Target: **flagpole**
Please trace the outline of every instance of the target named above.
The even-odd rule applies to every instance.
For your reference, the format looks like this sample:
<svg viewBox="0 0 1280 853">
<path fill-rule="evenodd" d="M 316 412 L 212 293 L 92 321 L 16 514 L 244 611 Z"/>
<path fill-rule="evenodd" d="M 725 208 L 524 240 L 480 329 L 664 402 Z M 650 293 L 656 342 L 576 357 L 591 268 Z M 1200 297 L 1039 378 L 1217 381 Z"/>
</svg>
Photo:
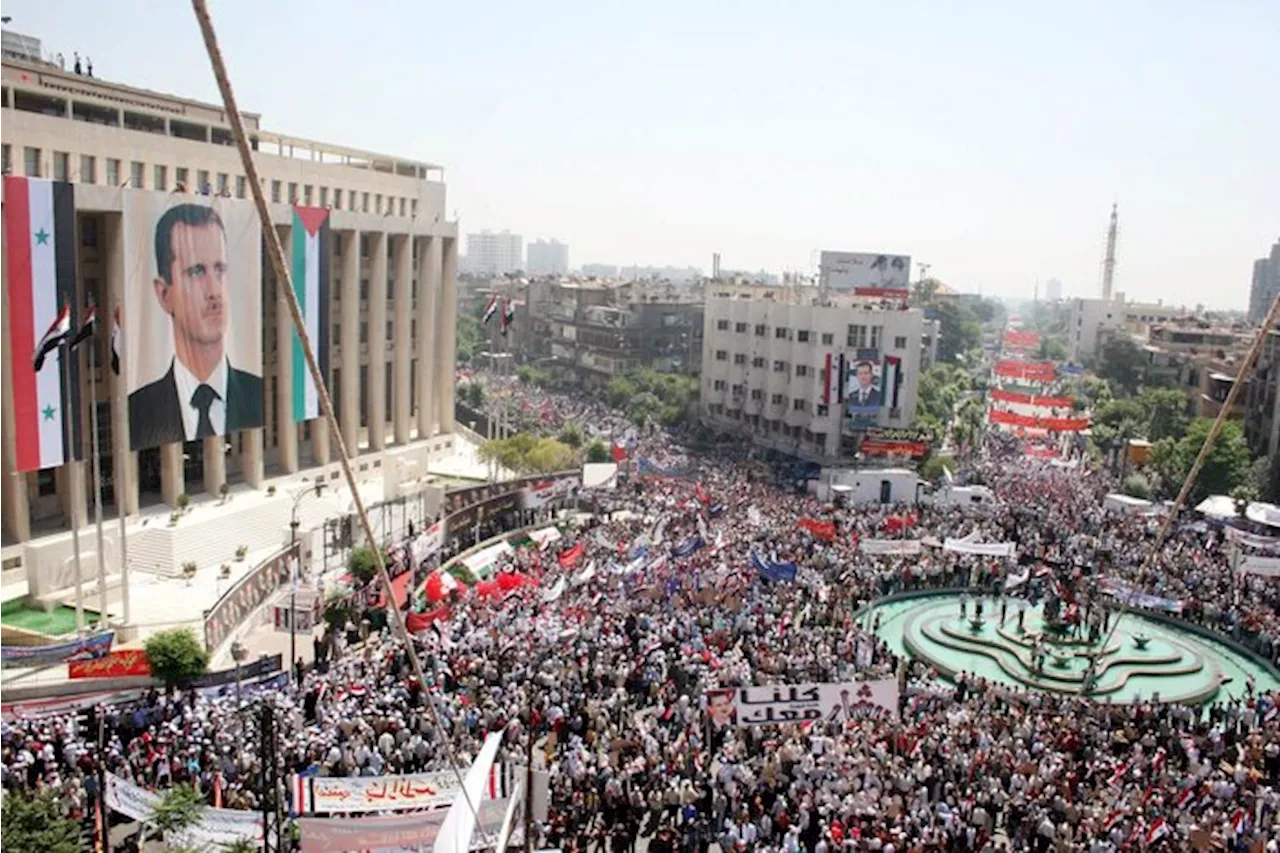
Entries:
<svg viewBox="0 0 1280 853">
<path fill-rule="evenodd" d="M 80 522 L 78 510 L 81 496 L 72 488 L 80 477 L 75 476 L 79 473 L 71 438 L 71 415 L 64 410 L 62 421 L 64 448 L 64 457 L 67 468 L 68 491 L 70 500 L 70 518 L 72 534 L 75 575 L 75 595 L 76 629 L 78 638 L 84 635 L 85 624 L 79 531 Z M 68 338 L 64 338 L 63 342 L 59 344 L 59 362 L 63 385 L 69 400 L 72 390 L 70 384 L 68 363 L 72 353 L 71 349 L 67 344 Z"/>
<path fill-rule="evenodd" d="M 101 498 L 101 481 L 98 415 L 96 403 L 97 374 L 96 376 L 97 322 L 95 314 L 93 330 L 90 337 L 89 362 L 92 465 L 92 475 L 94 483 L 94 506 L 97 542 L 97 567 L 99 610 L 99 630 L 105 629 L 109 623 L 106 576 L 106 566 L 104 554 L 104 537 Z"/>
</svg>

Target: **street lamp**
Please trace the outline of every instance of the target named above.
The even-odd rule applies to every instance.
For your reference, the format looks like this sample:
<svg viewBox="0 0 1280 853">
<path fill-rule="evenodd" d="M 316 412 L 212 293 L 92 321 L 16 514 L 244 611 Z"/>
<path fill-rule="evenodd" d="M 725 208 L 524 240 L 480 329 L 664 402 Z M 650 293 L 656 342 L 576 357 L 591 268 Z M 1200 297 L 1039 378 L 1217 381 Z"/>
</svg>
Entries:
<svg viewBox="0 0 1280 853">
<path fill-rule="evenodd" d="M 296 605 L 297 575 L 300 561 L 299 554 L 295 552 L 297 540 L 297 531 L 300 523 L 297 517 L 298 509 L 301 502 L 307 495 L 321 496 L 326 482 L 318 478 L 312 489 L 303 490 L 294 498 L 291 514 L 290 529 L 291 533 L 290 544 L 290 558 L 292 562 L 289 617 L 290 633 L 290 660 L 287 668 L 291 682 L 295 682 L 295 667 L 297 659 L 296 644 Z"/>
<path fill-rule="evenodd" d="M 248 655 L 248 649 L 237 639 L 233 643 L 231 647 L 231 655 L 235 663 L 236 692 L 237 704 L 238 709 L 241 704 L 241 665 Z"/>
</svg>

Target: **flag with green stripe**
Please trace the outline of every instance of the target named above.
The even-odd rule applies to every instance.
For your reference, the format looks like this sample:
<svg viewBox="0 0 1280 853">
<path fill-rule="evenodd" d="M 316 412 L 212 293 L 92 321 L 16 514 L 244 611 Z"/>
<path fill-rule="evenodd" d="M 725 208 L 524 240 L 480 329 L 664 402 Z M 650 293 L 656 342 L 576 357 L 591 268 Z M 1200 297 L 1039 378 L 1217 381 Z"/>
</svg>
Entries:
<svg viewBox="0 0 1280 853">
<path fill-rule="evenodd" d="M 304 327 L 318 361 L 322 375 L 327 377 L 329 372 L 329 286 L 330 282 L 329 231 L 329 210 L 324 208 L 295 206 L 292 233 L 292 282 L 301 311 Z M 318 390 L 307 367 L 300 338 L 295 330 L 292 340 L 292 409 L 295 423 L 321 417 Z"/>
</svg>

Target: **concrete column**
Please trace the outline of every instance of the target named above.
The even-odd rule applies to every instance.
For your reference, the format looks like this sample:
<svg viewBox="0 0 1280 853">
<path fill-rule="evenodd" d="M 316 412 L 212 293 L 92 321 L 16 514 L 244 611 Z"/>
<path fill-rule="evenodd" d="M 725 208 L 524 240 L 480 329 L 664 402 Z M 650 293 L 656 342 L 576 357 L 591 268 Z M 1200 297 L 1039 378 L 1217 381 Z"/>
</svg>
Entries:
<svg viewBox="0 0 1280 853">
<path fill-rule="evenodd" d="M 327 465 L 330 460 L 330 450 L 328 421 L 322 417 L 310 422 L 311 438 L 313 461 L 315 465 Z"/>
<path fill-rule="evenodd" d="M 410 386 L 410 329 L 412 317 L 412 253 L 413 235 L 405 235 L 395 239 L 395 310 L 393 314 L 393 380 L 392 384 L 394 436 L 396 443 L 400 445 L 407 444 L 411 439 L 410 413 L 413 390 Z"/>
<path fill-rule="evenodd" d="M 204 486 L 207 493 L 215 496 L 220 494 L 221 487 L 226 481 L 226 460 L 227 456 L 226 445 L 232 440 L 233 436 L 229 435 L 210 436 L 203 439 L 203 474 Z"/>
<path fill-rule="evenodd" d="M 341 384 L 339 426 L 345 441 L 348 454 L 352 457 L 358 456 L 359 434 L 359 391 L 358 387 L 360 354 L 359 328 L 360 288 L 361 277 L 360 232 L 354 229 L 345 235 L 341 285 L 340 341 L 341 347 Z"/>
<path fill-rule="evenodd" d="M 242 436 L 242 446 L 240 458 L 242 475 L 246 483 L 253 488 L 260 488 L 265 478 L 264 453 L 265 430 L 260 428 L 243 431 Z M 294 432 L 296 439 L 296 431 L 290 424 L 290 431 Z"/>
<path fill-rule="evenodd" d="M 279 465 L 283 473 L 292 474 L 298 472 L 298 426 L 294 420 L 292 401 L 294 331 L 283 282 L 276 282 L 276 325 L 275 332 L 277 355 L 277 391 L 274 411 L 277 424 L 277 437 Z M 292 228 L 282 226 L 278 228 L 288 264 L 292 265 Z M 319 346 L 319 341 L 312 341 L 313 346 Z"/>
<path fill-rule="evenodd" d="M 368 410 L 365 414 L 368 433 L 368 443 L 371 451 L 381 451 L 386 445 L 386 429 L 385 358 L 386 351 L 387 277 L 388 236 L 384 231 L 371 235 L 371 268 L 367 315 L 368 368 L 367 372 L 368 392 Z"/>
<path fill-rule="evenodd" d="M 440 237 L 425 237 L 419 247 L 417 271 L 418 282 L 416 351 L 417 359 L 418 439 L 425 439 L 433 436 L 438 416 L 434 391 L 436 375 L 434 346 L 438 343 L 435 322 L 438 310 L 438 295 L 440 279 Z"/>
<path fill-rule="evenodd" d="M 117 375 L 109 369 L 110 348 L 108 344 L 105 362 L 108 368 L 102 372 L 107 379 L 110 404 L 114 501 L 118 512 L 127 516 L 137 514 L 139 506 L 137 467 L 137 454 L 131 451 L 127 399 L 123 374 Z M 99 319 L 99 334 L 109 336 L 116 310 L 122 311 L 126 279 L 125 241 L 122 214 L 103 214 L 103 249 L 105 253 L 105 305 Z"/>
<path fill-rule="evenodd" d="M 444 238 L 441 292 L 438 324 L 435 330 L 439 344 L 437 348 L 438 372 L 436 392 L 438 396 L 437 408 L 439 428 L 442 433 L 451 433 L 454 428 L 455 363 L 456 359 L 457 238 Z"/>
<path fill-rule="evenodd" d="M 3 412 L 2 463 L 0 470 L 0 516 L 3 520 L 3 529 L 17 541 L 26 541 L 31 538 L 27 483 L 27 474 L 16 472 L 15 417 L 12 396 L 8 394 L 0 394 L 0 408 Z M 10 331 L 8 319 L 11 315 L 8 302 L 7 265 L 0 265 L 4 270 L 4 286 L 0 288 L 0 302 L 3 306 L 2 344 L 4 356 L 0 360 L 3 367 L 2 380 L 4 389 L 12 388 L 12 365 L 10 357 Z M 3 235 L 4 229 L 0 228 L 0 254 L 7 258 L 7 247 Z"/>
<path fill-rule="evenodd" d="M 185 487 L 185 480 L 183 464 L 184 446 L 183 442 L 173 442 L 162 444 L 158 449 L 160 459 L 162 500 L 171 506 L 176 507 L 178 496 L 184 493 Z"/>
</svg>

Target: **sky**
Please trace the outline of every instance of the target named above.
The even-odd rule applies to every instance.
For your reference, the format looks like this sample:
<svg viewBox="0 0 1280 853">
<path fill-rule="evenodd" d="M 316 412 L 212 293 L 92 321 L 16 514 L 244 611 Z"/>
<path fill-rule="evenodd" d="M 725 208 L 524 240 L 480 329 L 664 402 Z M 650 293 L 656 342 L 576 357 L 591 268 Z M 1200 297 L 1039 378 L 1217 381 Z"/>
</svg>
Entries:
<svg viewBox="0 0 1280 853">
<path fill-rule="evenodd" d="M 448 186 L 448 212 L 465 231 L 502 230 L 568 242 L 572 261 L 709 267 L 718 250 L 727 269 L 815 271 L 818 249 L 907 253 L 956 289 L 1030 298 L 1035 283 L 1058 277 L 1067 296 L 1098 295 L 1109 208 L 1119 204 L 1120 230 L 1115 289 L 1134 299 L 1243 309 L 1254 264 L 1280 236 L 1279 2 L 1259 0 L 1030 3 L 937 0 L 790 2 L 528 2 L 444 3 L 211 0 L 211 11 L 241 109 L 260 113 L 267 129 L 442 164 Z M 204 100 L 219 99 L 190 6 L 176 0 L 5 0 L 9 28 L 41 38 L 47 50 L 91 56 L 99 77 Z"/>
</svg>

